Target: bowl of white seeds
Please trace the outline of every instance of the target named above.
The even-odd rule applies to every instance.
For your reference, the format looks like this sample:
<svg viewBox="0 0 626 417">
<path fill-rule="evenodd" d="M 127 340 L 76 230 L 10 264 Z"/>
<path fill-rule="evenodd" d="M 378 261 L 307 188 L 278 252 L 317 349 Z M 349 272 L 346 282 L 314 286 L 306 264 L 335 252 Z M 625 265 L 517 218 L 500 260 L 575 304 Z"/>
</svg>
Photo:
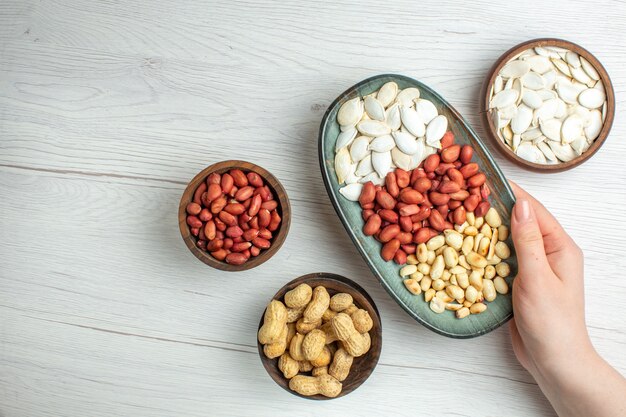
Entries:
<svg viewBox="0 0 626 417">
<path fill-rule="evenodd" d="M 578 166 L 597 152 L 607 138 L 614 118 L 615 106 L 614 90 L 608 74 L 600 62 L 589 52 L 577 44 L 558 39 L 536 39 L 519 44 L 502 55 L 494 65 L 483 87 L 481 108 L 486 129 L 496 147 L 510 160 L 527 169 L 544 172 L 558 172 Z"/>
</svg>

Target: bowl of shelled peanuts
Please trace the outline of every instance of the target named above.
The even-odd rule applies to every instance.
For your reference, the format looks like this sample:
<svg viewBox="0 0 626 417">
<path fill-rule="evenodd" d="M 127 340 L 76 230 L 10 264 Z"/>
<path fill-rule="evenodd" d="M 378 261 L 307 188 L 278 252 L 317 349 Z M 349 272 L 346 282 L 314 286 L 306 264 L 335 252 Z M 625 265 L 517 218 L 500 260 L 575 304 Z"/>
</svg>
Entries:
<svg viewBox="0 0 626 417">
<path fill-rule="evenodd" d="M 324 400 L 341 397 L 355 390 L 371 375 L 379 360 L 382 344 L 382 328 L 378 311 L 371 297 L 356 283 L 339 275 L 327 273 L 312 273 L 295 279 L 281 288 L 270 301 L 260 321 L 257 335 L 259 354 L 266 371 L 279 386 L 293 394 L 307 399 Z"/>
<path fill-rule="evenodd" d="M 232 160 L 217 163 L 206 168 L 196 175 L 187 186 L 181 198 L 178 215 L 179 228 L 185 244 L 196 257 L 207 265 L 226 271 L 242 271 L 258 266 L 271 258 L 279 249 L 285 241 L 290 225 L 290 204 L 283 186 L 271 173 L 259 166 L 248 162 Z"/>
</svg>

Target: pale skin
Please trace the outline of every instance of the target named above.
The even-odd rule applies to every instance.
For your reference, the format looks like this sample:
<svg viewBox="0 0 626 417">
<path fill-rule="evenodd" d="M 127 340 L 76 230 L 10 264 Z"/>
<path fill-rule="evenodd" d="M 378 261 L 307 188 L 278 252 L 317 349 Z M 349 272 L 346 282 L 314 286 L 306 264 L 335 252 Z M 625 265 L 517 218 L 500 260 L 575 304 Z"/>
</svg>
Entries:
<svg viewBox="0 0 626 417">
<path fill-rule="evenodd" d="M 519 270 L 513 285 L 513 305 L 515 317 L 510 326 L 513 349 L 522 366 L 529 371 L 560 417 L 626 417 L 626 379 L 601 358 L 592 346 L 586 327 L 584 314 L 583 255 L 581 250 L 544 206 L 516 185 L 512 183 L 517 199 L 511 221 L 511 232 L 518 258 Z"/>
</svg>

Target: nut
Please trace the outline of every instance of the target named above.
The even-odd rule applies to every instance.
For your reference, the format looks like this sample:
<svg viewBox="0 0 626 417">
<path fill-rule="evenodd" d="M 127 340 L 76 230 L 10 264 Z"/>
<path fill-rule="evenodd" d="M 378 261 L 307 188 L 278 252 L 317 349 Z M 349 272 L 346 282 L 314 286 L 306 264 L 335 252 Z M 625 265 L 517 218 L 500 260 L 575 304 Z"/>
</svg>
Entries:
<svg viewBox="0 0 626 417">
<path fill-rule="evenodd" d="M 285 293 L 284 300 L 287 307 L 293 308 L 297 308 L 304 307 L 311 301 L 312 295 L 312 289 L 307 283 L 302 283 L 293 289 Z"/>
<path fill-rule="evenodd" d="M 510 274 L 510 267 L 507 263 L 501 262 L 494 267 L 498 276 L 505 278 L 509 276 Z"/>
<path fill-rule="evenodd" d="M 329 305 L 330 309 L 336 312 L 340 312 L 346 309 L 353 304 L 353 298 L 350 294 L 344 293 L 338 293 L 334 295 L 330 298 Z"/>
<path fill-rule="evenodd" d="M 366 310 L 362 309 L 358 309 L 358 310 L 351 314 L 351 316 L 355 329 L 360 333 L 365 333 L 370 331 L 373 327 L 373 321 L 370 315 Z"/>
<path fill-rule="evenodd" d="M 311 396 L 320 394 L 330 398 L 334 398 L 340 394 L 343 385 L 338 380 L 327 374 L 324 374 L 316 377 L 313 376 L 297 375 L 292 378 L 289 383 L 289 388 L 294 391 L 304 396 Z"/>
<path fill-rule="evenodd" d="M 258 335 L 258 339 L 261 344 L 265 344 L 277 342 L 280 338 L 287 320 L 287 310 L 283 303 L 277 300 L 272 300 L 266 309 L 264 316 L 264 323 L 259 330 Z"/>
<path fill-rule="evenodd" d="M 344 381 L 347 377 L 353 362 L 354 357 L 342 348 L 341 348 L 336 351 L 331 364 L 328 369 L 328 373 L 339 381 Z"/>
<path fill-rule="evenodd" d="M 502 259 L 506 259 L 510 257 L 511 253 L 510 249 L 506 243 L 501 241 L 500 241 L 495 244 L 495 253 L 498 257 Z"/>
<path fill-rule="evenodd" d="M 299 362 L 291 357 L 289 353 L 283 353 L 278 362 L 278 368 L 283 374 L 286 379 L 290 379 L 297 375 L 299 371 Z"/>
<path fill-rule="evenodd" d="M 307 333 L 303 340 L 302 345 L 302 352 L 304 356 L 305 360 L 311 361 L 319 357 L 325 345 L 325 334 L 323 331 L 316 328 Z M 319 366 L 314 364 L 313 364 L 315 366 Z"/>
<path fill-rule="evenodd" d="M 313 291 L 311 300 L 308 304 L 303 314 L 304 321 L 308 323 L 312 323 L 320 320 L 325 311 L 329 308 L 330 300 L 330 296 L 327 291 L 323 286 L 317 286 Z"/>
<path fill-rule="evenodd" d="M 505 280 L 501 276 L 497 276 L 499 277 L 494 278 L 493 283 L 496 291 L 501 294 L 507 294 L 509 291 L 509 287 Z"/>
</svg>

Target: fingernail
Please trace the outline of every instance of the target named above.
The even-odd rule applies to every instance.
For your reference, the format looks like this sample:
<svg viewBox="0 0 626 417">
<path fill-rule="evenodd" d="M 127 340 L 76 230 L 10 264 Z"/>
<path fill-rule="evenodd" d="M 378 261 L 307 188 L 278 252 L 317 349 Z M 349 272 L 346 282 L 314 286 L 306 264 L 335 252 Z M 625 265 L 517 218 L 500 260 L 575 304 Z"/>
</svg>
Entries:
<svg viewBox="0 0 626 417">
<path fill-rule="evenodd" d="M 524 199 L 518 199 L 515 205 L 515 212 L 516 220 L 521 223 L 522 222 L 526 222 L 530 220 L 531 216 L 530 209 L 531 211 L 530 205 L 528 200 Z"/>
</svg>

